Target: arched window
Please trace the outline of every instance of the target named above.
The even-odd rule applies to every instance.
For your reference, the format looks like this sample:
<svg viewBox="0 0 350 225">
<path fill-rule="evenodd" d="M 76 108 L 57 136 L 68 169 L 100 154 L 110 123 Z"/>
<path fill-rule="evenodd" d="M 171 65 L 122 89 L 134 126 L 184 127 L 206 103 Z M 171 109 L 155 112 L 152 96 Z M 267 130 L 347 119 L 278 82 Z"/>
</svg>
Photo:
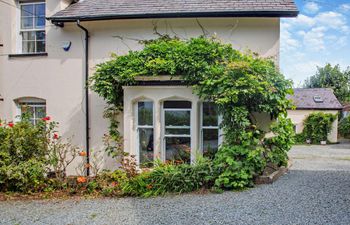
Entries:
<svg viewBox="0 0 350 225">
<path fill-rule="evenodd" d="M 20 98 L 16 100 L 15 101 L 18 109 L 17 116 L 19 118 L 25 114 L 25 115 L 29 117 L 30 121 L 35 125 L 40 120 L 46 116 L 46 102 L 44 99 L 29 97 L 23 97 L 25 98 Z"/>
</svg>

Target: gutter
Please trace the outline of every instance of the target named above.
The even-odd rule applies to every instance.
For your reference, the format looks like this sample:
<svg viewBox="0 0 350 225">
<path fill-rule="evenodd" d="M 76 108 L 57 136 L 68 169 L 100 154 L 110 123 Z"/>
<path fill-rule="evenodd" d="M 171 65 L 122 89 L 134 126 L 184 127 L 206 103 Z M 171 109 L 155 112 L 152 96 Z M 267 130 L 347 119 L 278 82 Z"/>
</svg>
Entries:
<svg viewBox="0 0 350 225">
<path fill-rule="evenodd" d="M 85 120 L 86 118 L 85 126 L 86 124 L 85 131 L 85 143 L 87 156 L 86 161 L 87 165 L 91 164 L 90 163 L 90 133 L 89 112 L 89 91 L 88 87 L 89 71 L 89 61 L 88 63 L 89 57 L 89 33 L 87 29 L 81 25 L 80 24 L 80 20 L 76 20 L 76 23 L 79 28 L 84 31 L 85 35 L 85 85 Z M 88 177 L 90 174 L 90 167 L 87 167 L 86 174 Z"/>
<path fill-rule="evenodd" d="M 45 19 L 52 21 L 52 23 L 67 22 L 74 22 L 78 20 L 83 21 L 109 20 L 118 19 L 145 19 L 178 18 L 203 18 L 208 17 L 206 18 L 225 17 L 268 17 L 296 17 L 299 13 L 299 11 L 241 11 L 229 12 L 225 11 L 221 12 L 189 12 L 159 13 L 155 13 L 133 14 L 120 14 L 98 15 L 94 15 L 72 16 L 60 16 L 56 14 L 57 16 L 53 15 L 52 17 L 48 17 Z"/>
</svg>

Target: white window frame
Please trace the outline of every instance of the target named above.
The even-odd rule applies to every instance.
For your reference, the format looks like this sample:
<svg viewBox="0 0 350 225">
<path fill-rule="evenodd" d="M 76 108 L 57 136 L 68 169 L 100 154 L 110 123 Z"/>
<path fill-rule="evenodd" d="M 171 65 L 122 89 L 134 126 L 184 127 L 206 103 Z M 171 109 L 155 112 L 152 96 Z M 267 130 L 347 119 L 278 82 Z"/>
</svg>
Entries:
<svg viewBox="0 0 350 225">
<path fill-rule="evenodd" d="M 154 127 L 155 121 L 155 106 L 154 101 L 150 100 L 140 100 L 135 102 L 135 108 L 136 116 L 135 114 L 136 130 L 136 142 L 137 150 L 136 159 L 139 165 L 140 164 L 141 164 L 140 158 L 141 154 L 140 143 L 140 129 L 153 129 L 153 162 L 156 158 L 155 149 L 154 133 L 155 131 Z M 140 103 L 141 102 L 151 102 L 152 104 L 152 125 L 139 125 L 139 117 L 138 119 L 139 112 L 138 103 Z"/>
<path fill-rule="evenodd" d="M 223 138 L 222 128 L 221 130 L 220 125 L 222 121 L 222 117 L 219 113 L 218 118 L 218 122 L 217 126 L 204 126 L 203 123 L 204 115 L 203 111 L 203 107 L 204 103 L 209 103 L 207 102 L 201 102 L 200 107 L 200 146 L 201 152 L 203 155 L 204 149 L 204 129 L 217 129 L 218 131 L 218 148 L 219 148 L 223 141 L 222 136 Z"/>
<path fill-rule="evenodd" d="M 190 139 L 190 146 L 191 152 L 190 161 L 192 164 L 193 158 L 192 154 L 193 148 L 192 150 L 193 143 L 192 132 L 192 118 L 193 102 L 185 99 L 168 99 L 170 100 L 165 100 L 161 105 L 161 125 L 162 129 L 161 138 L 161 142 L 162 150 L 161 148 L 162 161 L 165 162 L 166 160 L 166 138 L 169 137 L 189 137 Z M 165 126 L 165 112 L 167 111 L 189 111 L 190 113 L 190 126 Z M 164 106 L 164 102 L 166 101 L 186 101 L 191 102 L 191 108 L 175 108 L 173 109 L 169 108 L 165 109 Z M 190 134 L 166 134 L 166 129 L 188 129 L 190 130 Z"/>
<path fill-rule="evenodd" d="M 18 41 L 19 39 L 18 47 L 18 51 L 16 52 L 28 54 L 35 53 L 41 53 L 46 52 L 46 18 L 45 21 L 44 28 L 38 29 L 39 28 L 26 29 L 22 29 L 22 6 L 25 5 L 32 5 L 45 4 L 45 9 L 46 11 L 46 1 L 30 1 L 26 2 L 18 2 L 19 9 L 18 22 L 19 20 L 18 26 L 19 36 Z M 23 38 L 22 33 L 25 32 L 35 32 L 37 31 L 44 31 L 45 33 L 45 41 L 44 39 L 45 44 L 45 48 L 43 52 L 38 52 L 37 49 L 37 45 L 36 34 L 35 37 L 34 41 L 35 45 L 35 51 L 33 52 L 23 52 Z M 33 17 L 33 27 L 35 27 L 35 17 Z M 46 12 L 45 11 L 45 16 L 46 16 Z"/>
<path fill-rule="evenodd" d="M 30 118 L 30 121 L 33 121 L 33 124 L 35 125 L 38 123 L 36 122 L 40 120 L 43 118 L 38 118 L 36 117 L 36 113 L 38 108 L 44 108 L 45 110 L 45 115 L 47 114 L 46 111 L 47 113 L 46 105 L 46 101 L 42 100 L 44 101 L 34 100 L 35 101 L 27 100 L 21 100 L 17 102 L 18 113 L 17 111 L 16 121 L 19 121 L 21 116 L 22 116 L 22 106 L 26 105 L 25 106 L 33 108 L 33 118 Z"/>
</svg>

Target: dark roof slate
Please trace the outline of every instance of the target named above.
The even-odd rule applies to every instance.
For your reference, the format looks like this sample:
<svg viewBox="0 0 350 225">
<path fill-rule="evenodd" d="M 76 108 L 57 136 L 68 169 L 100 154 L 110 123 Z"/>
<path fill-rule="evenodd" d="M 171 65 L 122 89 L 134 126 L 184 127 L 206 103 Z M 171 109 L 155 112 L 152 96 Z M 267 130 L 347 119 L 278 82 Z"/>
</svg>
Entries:
<svg viewBox="0 0 350 225">
<path fill-rule="evenodd" d="M 343 107 L 334 94 L 332 89 L 328 88 L 297 88 L 295 89 L 294 90 L 294 95 L 291 95 L 287 97 L 287 98 L 292 100 L 297 109 L 325 109 L 332 110 L 330 109 L 339 110 L 343 108 Z M 317 96 L 322 98 L 323 102 L 318 103 L 314 101 L 314 96 Z"/>
<path fill-rule="evenodd" d="M 293 0 L 82 0 L 69 6 L 65 9 L 58 12 L 47 19 L 59 22 L 81 20 L 83 21 L 109 19 L 144 18 L 200 17 L 240 17 L 260 17 L 264 16 L 269 17 L 294 17 L 298 15 L 298 10 Z"/>
</svg>

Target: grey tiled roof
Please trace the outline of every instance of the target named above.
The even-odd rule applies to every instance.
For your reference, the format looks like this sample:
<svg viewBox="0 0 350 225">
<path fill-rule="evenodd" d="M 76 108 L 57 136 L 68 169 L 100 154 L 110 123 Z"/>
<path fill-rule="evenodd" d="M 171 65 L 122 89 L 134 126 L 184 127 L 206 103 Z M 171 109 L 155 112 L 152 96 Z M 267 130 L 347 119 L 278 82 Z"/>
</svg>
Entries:
<svg viewBox="0 0 350 225">
<path fill-rule="evenodd" d="M 260 17 L 264 16 L 269 17 L 293 17 L 297 16 L 298 12 L 297 8 L 293 0 L 82 0 L 74 4 L 48 18 L 49 20 L 58 21 L 73 21 L 78 19 L 83 20 L 111 19 L 132 18 L 159 18 L 182 17 L 222 17 L 235 16 Z"/>
<path fill-rule="evenodd" d="M 334 94 L 332 89 L 326 88 L 298 88 L 294 89 L 294 95 L 288 96 L 289 97 L 287 98 L 292 100 L 297 109 L 336 109 L 338 110 L 343 108 L 340 102 L 339 102 Z M 318 103 L 314 101 L 314 96 L 319 96 L 324 101 Z"/>
</svg>

